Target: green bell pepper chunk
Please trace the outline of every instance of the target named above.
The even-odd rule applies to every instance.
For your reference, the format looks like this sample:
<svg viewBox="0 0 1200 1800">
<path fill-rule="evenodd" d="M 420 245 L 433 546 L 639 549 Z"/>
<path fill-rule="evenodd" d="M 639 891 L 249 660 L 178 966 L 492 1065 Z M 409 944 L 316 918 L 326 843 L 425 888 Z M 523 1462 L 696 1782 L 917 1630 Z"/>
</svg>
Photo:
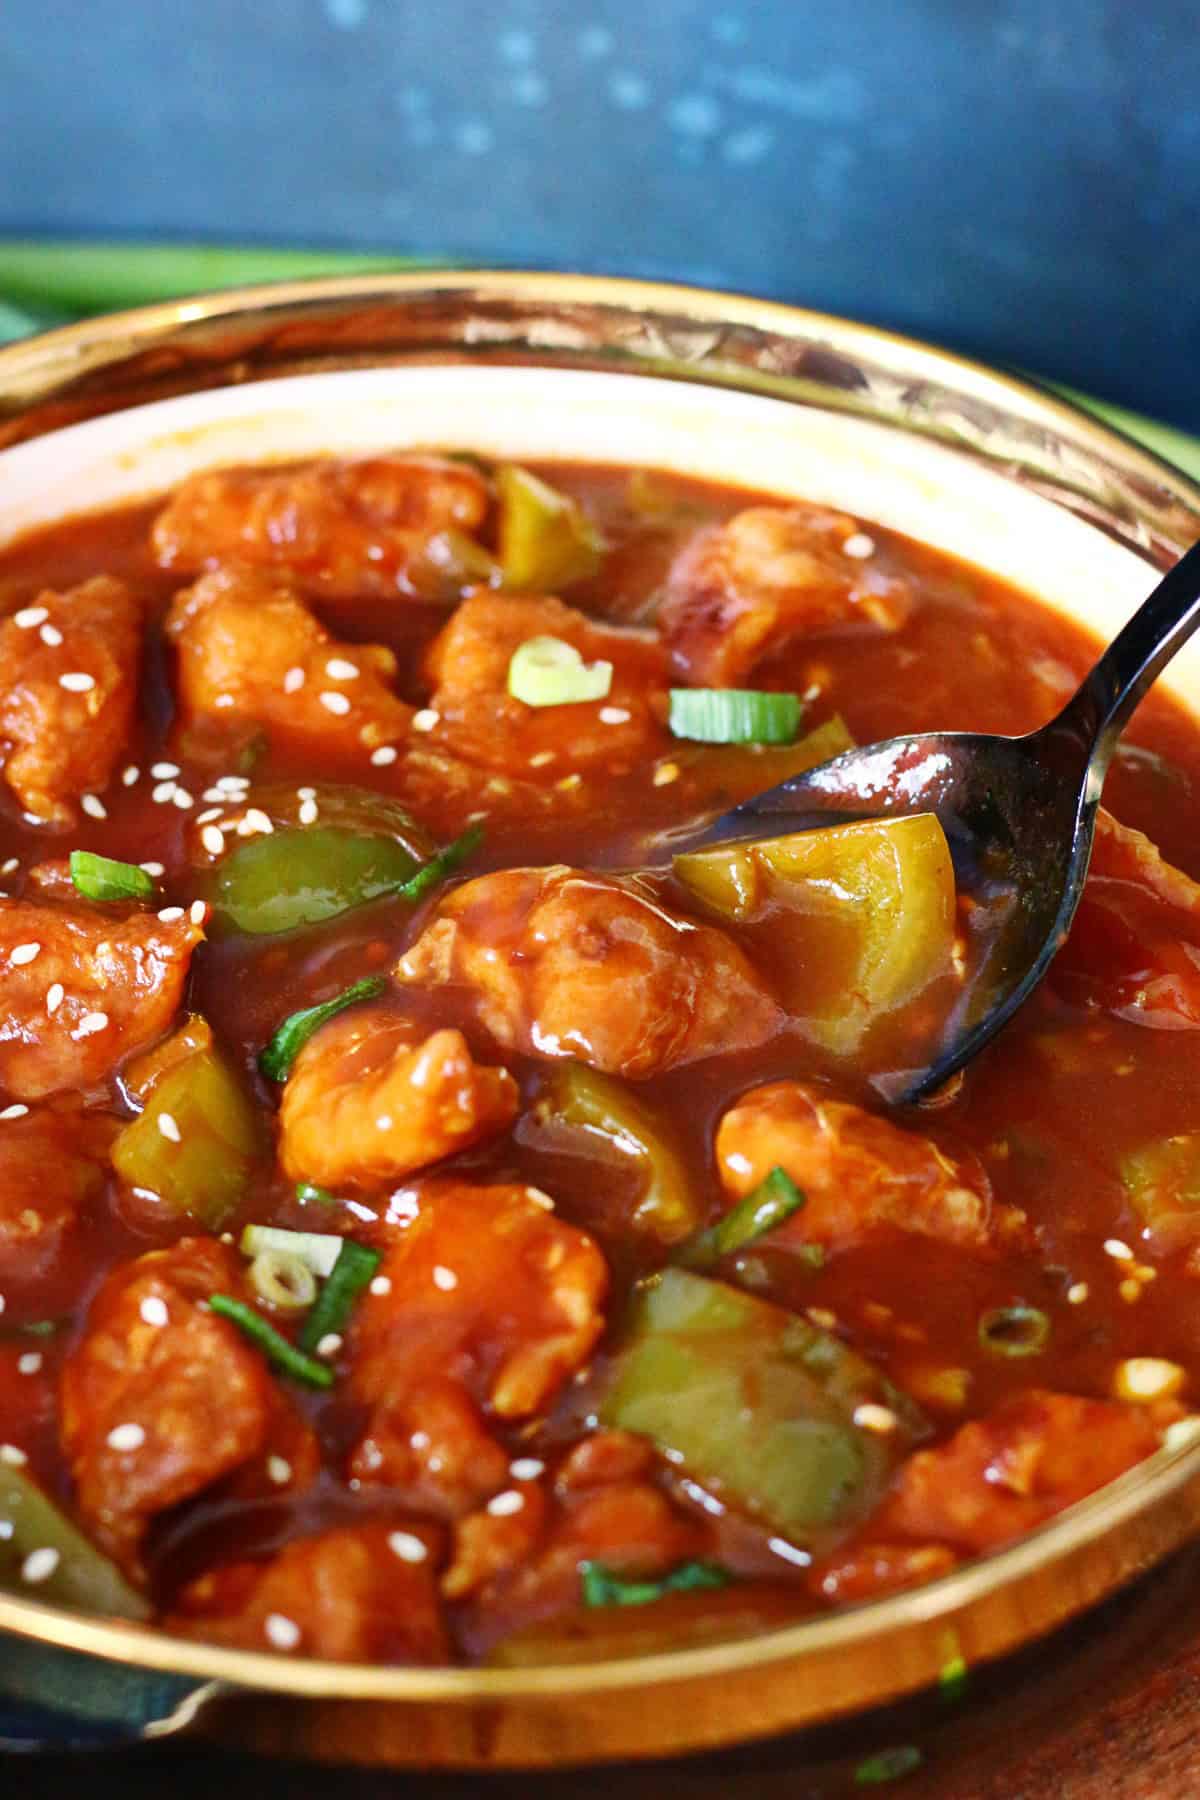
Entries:
<svg viewBox="0 0 1200 1800">
<path fill-rule="evenodd" d="M 1154 1140 L 1123 1156 L 1120 1166 L 1121 1177 L 1132 1206 L 1161 1245 L 1180 1245 L 1200 1237 L 1200 1133 L 1180 1133 Z"/>
<path fill-rule="evenodd" d="M 864 1519 L 876 1506 L 897 1464 L 923 1428 L 919 1415 L 868 1363 L 836 1338 L 768 1302 L 691 1271 L 670 1267 L 641 1291 L 600 1412 L 605 1423 L 646 1436 L 700 1485 L 799 1546 L 819 1553 Z M 862 1402 L 885 1403 L 895 1423 L 887 1433 L 862 1429 L 853 1420 Z"/>
<path fill-rule="evenodd" d="M 571 1147 L 580 1140 L 611 1152 L 613 1161 L 631 1168 L 637 1184 L 636 1199 L 623 1221 L 630 1229 L 668 1246 L 690 1236 L 703 1223 L 704 1202 L 689 1172 L 685 1153 L 667 1121 L 623 1082 L 574 1061 L 552 1070 L 546 1077 L 534 1105 L 520 1131 L 521 1141 L 549 1149 Z"/>
<path fill-rule="evenodd" d="M 110 1158 L 115 1171 L 127 1185 L 156 1193 L 171 1210 L 184 1214 L 212 1230 L 219 1230 L 243 1197 L 263 1150 L 256 1112 L 233 1071 L 212 1048 L 200 1048 L 167 1070 L 151 1089 L 142 1113 L 121 1130 L 114 1142 Z"/>
<path fill-rule="evenodd" d="M 145 1598 L 129 1584 L 115 1564 L 102 1554 L 54 1504 L 25 1469 L 0 1462 L 0 1586 L 24 1596 L 89 1612 L 139 1620 L 148 1619 L 151 1610 Z M 29 1580 L 39 1564 L 28 1565 L 26 1560 L 40 1551 L 55 1553 L 57 1559 L 43 1578 Z"/>
<path fill-rule="evenodd" d="M 495 477 L 499 500 L 498 549 L 505 587 L 511 591 L 549 594 L 597 572 L 604 547 L 598 531 L 579 504 L 524 468 L 506 464 L 498 469 Z"/>
<path fill-rule="evenodd" d="M 421 863 L 405 846 L 388 837 L 359 835 L 349 831 L 315 826 L 254 837 L 240 844 L 217 868 L 207 890 L 215 925 L 250 934 L 274 934 L 316 924 L 396 889 L 415 874 Z"/>
</svg>

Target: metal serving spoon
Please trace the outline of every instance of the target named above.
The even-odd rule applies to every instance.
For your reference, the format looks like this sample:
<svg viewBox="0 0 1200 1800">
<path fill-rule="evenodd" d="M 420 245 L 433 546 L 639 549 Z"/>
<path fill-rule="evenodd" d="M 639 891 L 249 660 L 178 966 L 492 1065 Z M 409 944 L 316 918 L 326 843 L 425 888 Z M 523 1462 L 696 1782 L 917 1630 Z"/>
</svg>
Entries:
<svg viewBox="0 0 1200 1800">
<path fill-rule="evenodd" d="M 1020 737 L 955 732 L 899 737 L 849 751 L 740 805 L 710 826 L 700 843 L 780 835 L 857 819 L 933 812 L 947 834 L 959 892 L 994 903 L 1007 892 L 1006 918 L 963 1012 L 952 1020 L 938 1055 L 924 1070 L 908 1076 L 899 1100 L 914 1101 L 932 1093 L 980 1052 L 1039 985 L 1066 937 L 1081 895 L 1092 849 L 1096 811 L 1109 763 L 1125 724 L 1155 679 L 1200 624 L 1200 541 L 1183 556 L 1119 633 L 1062 711 L 1041 729 Z"/>
</svg>

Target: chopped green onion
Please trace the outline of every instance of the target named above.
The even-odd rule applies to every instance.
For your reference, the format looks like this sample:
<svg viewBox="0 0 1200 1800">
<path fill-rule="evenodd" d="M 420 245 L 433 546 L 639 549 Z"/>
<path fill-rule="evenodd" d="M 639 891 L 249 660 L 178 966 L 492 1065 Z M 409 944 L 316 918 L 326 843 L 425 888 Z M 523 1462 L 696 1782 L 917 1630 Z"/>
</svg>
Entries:
<svg viewBox="0 0 1200 1800">
<path fill-rule="evenodd" d="M 1039 1309 L 1020 1302 L 987 1312 L 981 1317 L 978 1327 L 979 1341 L 985 1349 L 995 1354 L 1014 1358 L 1039 1354 L 1045 1347 L 1050 1336 L 1051 1324 L 1049 1317 Z"/>
<path fill-rule="evenodd" d="M 782 1224 L 806 1203 L 806 1197 L 783 1168 L 776 1165 L 754 1189 L 713 1226 L 698 1234 L 685 1246 L 676 1260 L 686 1267 L 699 1269 L 711 1266 L 724 1256 L 745 1247 Z"/>
<path fill-rule="evenodd" d="M 13 1330 L 19 1334 L 37 1337 L 48 1337 L 54 1335 L 71 1321 L 65 1318 L 55 1319 L 51 1318 L 32 1321 L 14 1326 Z"/>
<path fill-rule="evenodd" d="M 304 1311 L 313 1304 L 317 1293 L 316 1280 L 312 1270 L 300 1257 L 288 1251 L 272 1248 L 261 1251 L 253 1260 L 248 1271 L 248 1279 L 258 1298 L 279 1311 L 288 1312 Z"/>
<path fill-rule="evenodd" d="M 335 1206 L 340 1204 L 339 1198 L 330 1191 L 314 1183 L 303 1181 L 296 1183 L 295 1194 L 300 1204 L 317 1204 L 323 1206 Z"/>
<path fill-rule="evenodd" d="M 715 1564 L 698 1561 L 684 1562 L 659 1580 L 624 1580 L 600 1563 L 588 1561 L 580 1565 L 581 1591 L 584 1604 L 589 1607 L 638 1606 L 653 1603 L 668 1593 L 723 1588 L 732 1579 L 727 1571 Z"/>
<path fill-rule="evenodd" d="M 384 977 L 368 977 L 353 984 L 330 1001 L 293 1013 L 278 1028 L 259 1056 L 259 1067 L 264 1076 L 275 1081 L 285 1080 L 299 1051 L 321 1025 L 348 1007 L 364 1000 L 376 998 L 385 991 L 387 984 Z"/>
<path fill-rule="evenodd" d="M 432 858 L 409 879 L 395 890 L 399 897 L 410 902 L 415 902 L 467 859 L 484 839 L 483 825 L 477 823 Z"/>
<path fill-rule="evenodd" d="M 153 896 L 156 887 L 150 876 L 140 867 L 88 851 L 75 850 L 70 853 L 69 864 L 71 878 L 78 892 L 92 901 L 144 900 Z"/>
<path fill-rule="evenodd" d="M 957 1703 L 965 1696 L 969 1683 L 969 1671 L 967 1661 L 959 1654 L 952 1657 L 943 1667 L 939 1675 L 938 1687 L 940 1699 L 947 1704 Z"/>
<path fill-rule="evenodd" d="M 748 690 L 687 688 L 670 690 L 669 726 L 674 737 L 710 743 L 727 744 L 735 743 L 788 744 L 794 741 L 801 718 L 801 702 L 795 694 Z"/>
<path fill-rule="evenodd" d="M 861 1787 L 881 1785 L 900 1779 L 915 1772 L 924 1762 L 923 1753 L 914 1745 L 903 1745 L 886 1749 L 861 1761 L 854 1772 L 854 1784 Z"/>
<path fill-rule="evenodd" d="M 614 665 L 603 659 L 586 665 L 580 652 L 566 641 L 550 635 L 539 635 L 527 640 L 518 647 L 509 662 L 508 694 L 527 705 L 537 708 L 602 700 L 610 693 Z"/>
<path fill-rule="evenodd" d="M 255 1257 L 266 1251 L 279 1251 L 298 1257 L 313 1274 L 326 1278 L 332 1273 L 345 1240 L 340 1235 L 311 1233 L 257 1225 L 247 1225 L 242 1234 L 239 1247 L 244 1256 Z M 328 1200 L 334 1197 L 324 1195 L 324 1190 L 314 1190 Z M 304 1188 L 310 1184 L 298 1184 Z"/>
<path fill-rule="evenodd" d="M 250 1306 L 230 1296 L 218 1293 L 209 1296 L 208 1305 L 211 1311 L 228 1320 L 262 1351 L 270 1362 L 297 1380 L 314 1387 L 329 1388 L 333 1383 L 333 1371 L 326 1365 L 305 1354 L 260 1317 Z"/>
<path fill-rule="evenodd" d="M 376 1273 L 381 1260 L 381 1254 L 346 1238 L 343 1242 L 337 1262 L 307 1320 L 300 1334 L 299 1342 L 303 1350 L 315 1350 L 326 1336 L 343 1332 L 358 1297 Z"/>
</svg>

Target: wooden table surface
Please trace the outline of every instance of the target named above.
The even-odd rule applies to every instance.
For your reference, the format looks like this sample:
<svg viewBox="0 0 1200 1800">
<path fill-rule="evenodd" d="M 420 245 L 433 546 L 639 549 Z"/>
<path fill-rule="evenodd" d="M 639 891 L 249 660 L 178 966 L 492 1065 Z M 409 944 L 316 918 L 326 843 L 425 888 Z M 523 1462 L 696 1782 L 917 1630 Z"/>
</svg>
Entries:
<svg viewBox="0 0 1200 1800">
<path fill-rule="evenodd" d="M 606 1800 L 619 1790 L 620 1800 L 840 1800 L 871 1794 L 914 1800 L 1200 1800 L 1200 1550 L 1198 1544 L 1035 1650 L 973 1675 L 957 1701 L 929 1697 L 840 1725 L 698 1759 L 542 1774 L 453 1775 L 328 1768 L 261 1761 L 178 1741 L 146 1752 L 90 1758 L 86 1770 L 60 1758 L 9 1765 L 20 1800 L 97 1793 L 131 1800 L 274 1800 L 300 1795 L 310 1800 L 381 1800 L 402 1793 L 406 1800 Z M 897 1745 L 920 1750 L 921 1765 L 903 1779 L 877 1788 L 856 1783 L 854 1771 L 866 1758 Z"/>
</svg>

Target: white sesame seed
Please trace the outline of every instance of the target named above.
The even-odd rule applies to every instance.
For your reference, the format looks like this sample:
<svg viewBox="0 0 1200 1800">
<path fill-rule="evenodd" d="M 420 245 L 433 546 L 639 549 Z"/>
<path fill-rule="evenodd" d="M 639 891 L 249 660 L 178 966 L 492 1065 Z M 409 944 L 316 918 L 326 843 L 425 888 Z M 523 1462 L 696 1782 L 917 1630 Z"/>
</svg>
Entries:
<svg viewBox="0 0 1200 1800">
<path fill-rule="evenodd" d="M 169 761 L 158 761 L 151 766 L 150 775 L 156 779 L 178 777 L 181 772 L 179 765 Z"/>
<path fill-rule="evenodd" d="M 1132 1261 L 1134 1253 L 1124 1241 L 1113 1238 L 1104 1240 L 1103 1250 L 1110 1257 L 1120 1261 Z"/>
<path fill-rule="evenodd" d="M 331 679 L 339 681 L 347 681 L 356 679 L 359 675 L 360 671 L 357 665 L 344 658 L 334 657 L 326 661 L 325 672 Z"/>
<path fill-rule="evenodd" d="M 372 765 L 381 767 L 391 765 L 397 760 L 398 752 L 394 745 L 383 745 L 374 751 L 370 758 Z"/>
<path fill-rule="evenodd" d="M 20 1467 L 25 1465 L 28 1459 L 25 1452 L 15 1445 L 8 1443 L 0 1443 L 0 1463 L 13 1467 Z"/>
<path fill-rule="evenodd" d="M 555 752 L 547 749 L 533 754 L 529 760 L 530 766 L 536 768 L 547 766 L 555 760 Z"/>
<path fill-rule="evenodd" d="M 122 784 L 127 788 L 135 785 L 139 778 L 140 774 L 140 769 L 135 765 L 128 765 L 123 771 L 121 776 Z"/>
<path fill-rule="evenodd" d="M 0 868 L 0 872 L 6 876 L 16 871 L 20 866 L 18 857 L 13 856 L 7 859 Z"/>
<path fill-rule="evenodd" d="M 43 1356 L 41 1352 L 26 1352 L 18 1357 L 17 1366 L 19 1373 L 23 1375 L 32 1375 L 39 1372 L 43 1363 Z"/>
<path fill-rule="evenodd" d="M 853 1422 L 862 1429 L 878 1434 L 888 1434 L 895 1430 L 898 1423 L 897 1415 L 888 1407 L 869 1402 L 856 1406 L 853 1415 Z"/>
<path fill-rule="evenodd" d="M 205 822 L 205 817 L 217 817 L 230 797 L 222 790 L 214 786 L 204 790 L 201 797 L 205 801 L 219 803 L 218 807 L 210 814 L 201 817 L 198 822 Z"/>
<path fill-rule="evenodd" d="M 224 810 L 224 804 L 209 807 L 203 812 L 197 815 L 195 823 L 199 828 L 222 817 Z M 212 790 L 207 790 L 202 798 L 209 799 L 213 797 Z"/>
<path fill-rule="evenodd" d="M 24 1560 L 21 1570 L 21 1579 L 30 1584 L 35 1584 L 45 1581 L 53 1575 L 60 1561 L 60 1554 L 57 1549 L 47 1546 L 33 1550 Z"/>
<path fill-rule="evenodd" d="M 148 861 L 139 865 L 144 872 L 150 875 L 154 878 L 161 878 L 165 872 L 164 866 L 161 862 L 153 861 Z"/>
<path fill-rule="evenodd" d="M 1176 1395 L 1186 1383 L 1186 1373 L 1180 1365 L 1163 1359 L 1152 1357 L 1133 1357 L 1125 1360 L 1118 1365 L 1114 1377 L 1113 1390 L 1118 1398 L 1131 1401 L 1157 1399 Z"/>
<path fill-rule="evenodd" d="M 94 679 L 90 674 L 83 672 L 66 672 L 59 677 L 59 685 L 66 691 L 77 693 L 89 692 L 95 685 Z"/>
<path fill-rule="evenodd" d="M 189 909 L 189 919 L 195 926 L 203 926 L 207 920 L 208 912 L 208 907 L 205 901 L 198 899 L 193 901 Z"/>
<path fill-rule="evenodd" d="M 234 774 L 218 777 L 213 785 L 221 792 L 236 796 L 242 793 L 249 785 L 248 777 Z"/>
<path fill-rule="evenodd" d="M 223 709 L 232 707 L 235 703 L 233 695 L 229 693 L 220 693 L 214 697 L 213 703 L 214 707 Z"/>
<path fill-rule="evenodd" d="M 193 804 L 193 797 L 190 792 L 183 787 L 179 785 L 172 796 L 173 805 L 182 810 L 189 809 Z"/>
<path fill-rule="evenodd" d="M 555 1207 L 554 1199 L 543 1190 L 534 1186 L 526 1186 L 525 1191 L 526 1198 L 532 1203 L 547 1211 L 553 1211 Z"/>
<path fill-rule="evenodd" d="M 523 1458 L 515 1461 L 510 1465 L 510 1474 L 517 1480 L 534 1480 L 543 1473 L 545 1465 L 541 1460 L 534 1458 Z"/>
<path fill-rule="evenodd" d="M 13 965 L 22 966 L 32 963 L 40 953 L 41 947 L 40 942 L 28 942 L 16 945 L 10 953 L 10 960 Z"/>
<path fill-rule="evenodd" d="M 870 557 L 875 553 L 876 543 L 867 533 L 857 532 L 847 538 L 842 545 L 843 554 L 855 560 L 864 560 Z"/>
<path fill-rule="evenodd" d="M 166 1111 L 158 1113 L 157 1123 L 160 1134 L 169 1141 L 180 1144 L 182 1136 L 179 1126 L 173 1115 Z"/>
<path fill-rule="evenodd" d="M 185 909 L 176 905 L 163 908 L 157 912 L 157 917 L 160 922 L 167 923 L 173 923 L 183 918 Z"/>
<path fill-rule="evenodd" d="M 87 793 L 81 796 L 80 804 L 82 809 L 88 816 L 100 820 L 107 819 L 107 810 L 99 797 L 91 793 Z"/>
<path fill-rule="evenodd" d="M 257 834 L 271 834 L 274 829 L 272 821 L 267 814 L 260 809 L 251 807 L 247 810 L 238 826 L 238 835 L 245 836 Z"/>
<path fill-rule="evenodd" d="M 618 725 L 629 721 L 632 715 L 628 709 L 616 706 L 606 705 L 601 708 L 598 715 L 600 722 L 610 725 Z"/>
<path fill-rule="evenodd" d="M 318 695 L 319 702 L 326 710 L 335 715 L 342 716 L 348 714 L 351 709 L 351 703 L 347 696 L 338 691 L 323 691 Z"/>
<path fill-rule="evenodd" d="M 328 1359 L 336 1355 L 342 1346 L 343 1340 L 341 1335 L 337 1333 L 327 1333 L 317 1342 L 316 1351 L 318 1356 Z"/>
<path fill-rule="evenodd" d="M 679 777 L 680 771 L 678 763 L 667 762 L 659 765 L 655 768 L 653 776 L 653 784 L 657 787 L 671 784 Z"/>
<path fill-rule="evenodd" d="M 169 1310 L 164 1300 L 156 1296 L 148 1296 L 141 1301 L 139 1311 L 143 1322 L 153 1327 L 164 1327 L 169 1321 Z"/>
<path fill-rule="evenodd" d="M 312 800 L 304 800 L 298 810 L 298 822 L 302 825 L 310 825 L 316 822 L 319 816 L 319 809 L 316 802 Z"/>
<path fill-rule="evenodd" d="M 572 772 L 555 783 L 556 790 L 567 792 L 573 791 L 582 785 L 582 776 L 577 772 Z"/>
<path fill-rule="evenodd" d="M 266 1467 L 269 1480 L 276 1485 L 286 1485 L 292 1476 L 292 1465 L 280 1455 L 274 1454 L 268 1457 Z"/>
<path fill-rule="evenodd" d="M 435 1266 L 432 1272 L 432 1278 L 435 1286 L 445 1292 L 453 1291 L 458 1286 L 458 1278 L 454 1271 L 441 1264 Z"/>
<path fill-rule="evenodd" d="M 440 720 L 440 714 L 435 708 L 424 708 L 415 713 L 411 722 L 412 728 L 417 731 L 424 732 L 431 732 Z"/>
<path fill-rule="evenodd" d="M 50 647 L 56 648 L 61 646 L 64 640 L 62 632 L 56 627 L 48 622 L 41 626 L 39 634 L 43 643 Z"/>
<path fill-rule="evenodd" d="M 304 685 L 306 678 L 304 668 L 295 665 L 285 673 L 282 684 L 284 692 L 289 694 L 299 691 Z"/>
<path fill-rule="evenodd" d="M 369 1285 L 369 1293 L 378 1296 L 383 1296 L 390 1293 L 392 1285 L 390 1278 L 383 1275 L 373 1277 Z"/>
<path fill-rule="evenodd" d="M 126 1422 L 115 1427 L 108 1433 L 107 1442 L 110 1447 L 120 1452 L 129 1452 L 137 1450 L 144 1444 L 146 1436 L 144 1428 L 136 1422 Z"/>
<path fill-rule="evenodd" d="M 375 1123 L 377 1130 L 386 1131 L 391 1129 L 393 1125 L 393 1118 L 389 1115 L 381 1115 L 376 1118 Z"/>
<path fill-rule="evenodd" d="M 214 824 L 209 823 L 205 825 L 201 833 L 201 842 L 204 849 L 214 856 L 221 856 L 225 850 L 225 840 L 223 832 Z"/>
<path fill-rule="evenodd" d="M 74 1042 L 107 1029 L 109 1022 L 108 1016 L 105 1012 L 97 1010 L 86 1013 L 70 1035 Z"/>
<path fill-rule="evenodd" d="M 280 1613 L 269 1613 L 264 1622 L 265 1635 L 274 1648 L 285 1651 L 295 1649 L 301 1640 L 301 1630 L 294 1620 Z"/>
<path fill-rule="evenodd" d="M 6 1301 L 4 1296 L 0 1294 L 0 1314 L 3 1314 L 6 1305 Z"/>
<path fill-rule="evenodd" d="M 156 785 L 152 790 L 151 797 L 153 802 L 157 804 L 169 803 L 173 797 L 176 790 L 176 783 L 172 780 L 164 780 Z"/>
<path fill-rule="evenodd" d="M 17 1102 L 12 1104 L 0 1111 L 0 1120 L 13 1120 L 24 1116 L 29 1113 L 29 1108 L 26 1104 Z"/>
<path fill-rule="evenodd" d="M 413 1533 L 398 1530 L 390 1533 L 387 1540 L 388 1546 L 395 1555 L 402 1561 L 409 1564 L 420 1564 L 427 1559 L 428 1551 L 423 1541 Z"/>
<path fill-rule="evenodd" d="M 1076 1282 L 1068 1288 L 1066 1296 L 1068 1303 L 1075 1305 L 1079 1305 L 1085 1302 L 1089 1295 L 1089 1285 L 1085 1282 Z"/>
<path fill-rule="evenodd" d="M 34 605 L 22 609 L 13 615 L 15 624 L 22 629 L 32 629 L 43 623 L 48 617 L 48 610 L 45 606 Z"/>
<path fill-rule="evenodd" d="M 12 1521 L 8 1519 L 0 1518 L 0 1540 L 8 1540 L 12 1538 L 14 1534 L 14 1525 Z"/>
<path fill-rule="evenodd" d="M 506 1490 L 494 1496 L 488 1503 L 486 1509 L 489 1515 L 495 1517 L 511 1516 L 521 1511 L 525 1505 L 525 1496 L 516 1490 Z"/>
</svg>

